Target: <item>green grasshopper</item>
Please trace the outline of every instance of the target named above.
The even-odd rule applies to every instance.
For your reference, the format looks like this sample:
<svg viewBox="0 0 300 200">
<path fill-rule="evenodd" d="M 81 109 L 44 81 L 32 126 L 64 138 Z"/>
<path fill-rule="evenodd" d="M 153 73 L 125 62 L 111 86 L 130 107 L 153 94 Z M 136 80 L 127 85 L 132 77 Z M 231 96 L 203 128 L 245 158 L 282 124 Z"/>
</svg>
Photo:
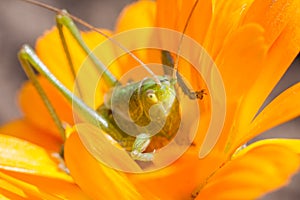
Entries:
<svg viewBox="0 0 300 200">
<path fill-rule="evenodd" d="M 18 57 L 21 64 L 24 70 L 39 94 L 50 113 L 56 125 L 63 136 L 65 131 L 59 118 L 49 100 L 46 93 L 38 82 L 35 71 L 47 78 L 74 107 L 75 111 L 86 121 L 94 126 L 99 127 L 121 145 L 128 152 L 132 159 L 139 161 L 152 161 L 155 155 L 154 151 L 167 144 L 174 136 L 178 130 L 181 118 L 179 102 L 176 96 L 178 84 L 190 99 L 202 99 L 206 92 L 203 90 L 193 92 L 186 85 L 182 78 L 177 71 L 173 77 L 168 74 L 164 76 L 157 76 L 143 63 L 133 54 L 120 44 L 116 44 L 122 49 L 126 51 L 146 69 L 149 73 L 150 77 L 137 82 L 122 85 L 114 76 L 97 58 L 86 45 L 81 37 L 80 33 L 73 21 L 76 21 L 98 32 L 112 42 L 117 43 L 107 36 L 82 20 L 75 17 L 65 11 L 38 2 L 26 0 L 29 2 L 57 12 L 56 20 L 62 43 L 71 68 L 73 68 L 72 61 L 64 36 L 62 28 L 66 27 L 80 46 L 90 58 L 99 71 L 103 76 L 106 83 L 112 88 L 118 88 L 114 93 L 114 99 L 118 105 L 122 105 L 126 94 L 131 94 L 129 104 L 129 114 L 132 121 L 139 126 L 144 126 L 148 124 L 153 120 L 149 114 L 150 109 L 155 105 L 159 105 L 155 111 L 156 121 L 159 125 L 161 117 L 165 119 L 164 124 L 160 131 L 155 135 L 151 135 L 147 129 L 142 131 L 136 128 L 137 134 L 133 135 L 129 135 L 121 129 L 114 117 L 119 116 L 121 123 L 128 124 L 129 119 L 121 111 L 112 116 L 111 99 L 107 99 L 98 109 L 94 110 L 85 104 L 79 97 L 75 96 L 52 74 L 35 53 L 28 45 L 24 45 L 19 52 Z M 163 50 L 161 53 L 163 65 L 174 68 L 174 60 L 169 52 Z"/>
</svg>

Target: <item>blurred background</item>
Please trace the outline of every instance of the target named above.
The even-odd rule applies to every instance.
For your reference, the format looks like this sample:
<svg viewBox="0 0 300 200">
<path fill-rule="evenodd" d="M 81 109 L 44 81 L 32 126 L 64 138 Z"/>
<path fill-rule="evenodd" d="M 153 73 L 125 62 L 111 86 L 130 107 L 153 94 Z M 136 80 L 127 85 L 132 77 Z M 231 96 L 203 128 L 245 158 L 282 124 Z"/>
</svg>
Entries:
<svg viewBox="0 0 300 200">
<path fill-rule="evenodd" d="M 54 13 L 18 0 L 1 0 L 0 7 L 0 60 L 0 90 L 1 94 L 0 101 L 0 124 L 4 123 L 17 118 L 21 116 L 16 100 L 17 92 L 26 78 L 17 59 L 17 52 L 24 43 L 34 46 L 36 39 L 43 34 L 43 32 L 51 27 L 55 24 Z M 85 1 L 63 0 L 45 0 L 42 2 L 61 8 L 65 8 L 71 13 L 81 18 L 95 26 L 104 28 L 113 29 L 115 21 L 122 8 L 134 0 L 93 0 Z M 296 200 L 300 199 L 300 173 L 294 177 L 289 185 L 277 191 L 271 193 L 262 198 L 264 200 L 279 200 L 283 199 Z M 257 139 L 275 137 L 287 137 L 300 138 L 300 117 L 288 123 L 275 128 L 263 134 Z M 300 60 L 298 57 L 295 61 L 281 81 L 272 93 L 267 101 L 273 98 L 286 88 L 299 81 L 300 81 Z"/>
</svg>

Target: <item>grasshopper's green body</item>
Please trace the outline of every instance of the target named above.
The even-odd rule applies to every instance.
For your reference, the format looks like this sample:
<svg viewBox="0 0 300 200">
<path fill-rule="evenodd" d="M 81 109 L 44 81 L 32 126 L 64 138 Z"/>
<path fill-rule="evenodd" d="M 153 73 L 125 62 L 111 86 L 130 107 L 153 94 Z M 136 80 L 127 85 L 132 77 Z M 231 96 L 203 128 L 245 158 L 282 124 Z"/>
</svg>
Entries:
<svg viewBox="0 0 300 200">
<path fill-rule="evenodd" d="M 126 150 L 131 151 L 134 143 L 135 137 L 126 133 L 120 128 L 120 124 L 117 124 L 113 116 L 112 112 L 115 112 L 114 116 L 118 115 L 121 120 L 117 123 L 122 123 L 121 127 L 127 127 L 135 132 L 140 132 L 145 134 L 149 134 L 147 129 L 138 130 L 137 125 L 144 127 L 151 122 L 150 115 L 150 109 L 153 105 L 161 104 L 161 105 L 154 115 L 157 119 L 158 124 L 160 122 L 160 118 L 167 118 L 161 130 L 151 138 L 151 141 L 146 151 L 153 151 L 160 148 L 170 141 L 177 132 L 179 127 L 181 116 L 180 118 L 179 104 L 174 86 L 174 82 L 170 81 L 167 77 L 159 77 L 161 85 L 158 85 L 153 79 L 149 78 L 139 82 L 129 84 L 129 85 L 117 87 L 117 91 L 114 97 L 116 99 L 114 103 L 114 110 L 111 109 L 111 94 L 114 90 L 106 95 L 110 97 L 97 109 L 98 113 L 106 118 L 110 126 L 115 128 L 114 130 L 109 128 L 106 132 L 122 145 Z M 129 99 L 129 114 L 127 117 L 123 112 L 123 105 L 127 103 L 124 99 Z"/>
<path fill-rule="evenodd" d="M 95 111 L 90 108 L 79 98 L 73 95 L 47 68 L 39 59 L 31 48 L 25 45 L 21 50 L 19 54 L 20 61 L 25 71 L 42 98 L 64 138 L 64 131 L 60 121 L 47 97 L 46 93 L 36 79 L 33 68 L 48 79 L 66 98 L 72 104 L 75 110 L 86 122 L 99 127 L 121 145 L 125 149 L 130 152 L 131 157 L 135 160 L 146 161 L 152 161 L 155 150 L 161 148 L 171 141 L 178 131 L 181 119 L 180 106 L 179 102 L 176 96 L 175 84 L 177 84 L 176 78 L 169 78 L 166 76 L 156 76 L 143 64 L 145 69 L 147 69 L 151 76 L 140 81 L 123 86 L 119 86 L 119 83 L 115 77 L 105 69 L 105 67 L 92 53 L 85 44 L 71 18 L 77 19 L 64 11 L 57 10 L 59 13 L 57 17 L 57 26 L 59 30 L 61 39 L 71 68 L 73 68 L 71 58 L 64 36 L 62 29 L 63 26 L 67 28 L 81 47 L 87 54 L 103 76 L 108 85 L 112 86 L 111 91 L 107 93 L 104 103 Z M 173 60 L 168 52 L 162 50 L 162 63 L 169 66 L 173 64 Z M 181 87 L 190 98 L 203 98 L 204 90 L 195 93 Z M 159 127 L 159 131 L 154 132 L 147 128 L 147 125 L 153 123 Z M 128 109 L 124 110 L 125 104 L 128 104 Z M 122 127 L 125 127 L 131 131 L 125 131 Z M 126 50 L 120 43 L 119 47 Z M 127 52 L 130 54 L 137 59 L 131 52 Z M 157 109 L 152 109 L 155 104 Z M 111 38 L 110 40 L 115 43 Z"/>
</svg>

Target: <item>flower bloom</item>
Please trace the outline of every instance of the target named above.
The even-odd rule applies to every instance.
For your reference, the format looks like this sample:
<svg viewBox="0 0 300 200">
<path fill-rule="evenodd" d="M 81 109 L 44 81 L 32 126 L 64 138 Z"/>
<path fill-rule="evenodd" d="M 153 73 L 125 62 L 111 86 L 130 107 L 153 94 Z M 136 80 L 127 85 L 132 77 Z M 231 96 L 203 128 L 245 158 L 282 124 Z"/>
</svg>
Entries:
<svg viewBox="0 0 300 200">
<path fill-rule="evenodd" d="M 204 115 L 194 143 L 183 156 L 171 165 L 158 171 L 144 174 L 126 174 L 107 167 L 95 160 L 83 146 L 76 131 L 70 129 L 64 145 L 64 159 L 70 172 L 70 176 L 58 168 L 59 162 L 51 156 L 53 152 L 59 152 L 62 141 L 45 107 L 30 83 L 25 83 L 20 93 L 20 103 L 25 118 L 7 124 L 0 129 L 1 151 L 0 167 L 1 195 L 12 199 L 16 197 L 50 199 L 180 199 L 194 198 L 199 199 L 254 199 L 284 185 L 299 168 L 300 141 L 295 139 L 272 139 L 259 141 L 241 149 L 240 147 L 259 134 L 266 130 L 299 116 L 300 110 L 300 83 L 295 84 L 283 92 L 257 114 L 262 104 L 285 72 L 299 51 L 300 43 L 299 1 L 295 0 L 252 0 L 228 1 L 199 1 L 190 20 L 186 33 L 204 47 L 218 67 L 224 82 L 227 98 L 225 124 L 218 142 L 206 157 L 199 159 L 198 154 L 209 120 Z M 104 31 L 109 34 L 113 34 L 130 29 L 144 27 L 164 27 L 182 32 L 194 4 L 194 0 L 184 1 L 158 0 L 157 2 L 149 1 L 139 1 L 125 8 L 121 14 L 114 32 Z M 58 31 L 54 28 L 37 41 L 36 51 L 41 59 L 64 85 L 71 89 L 74 82 L 58 36 Z M 71 105 L 67 103 L 59 92 L 44 79 L 39 78 L 61 120 L 73 126 Z M 85 56 L 74 40 L 67 34 L 67 41 L 74 56 L 74 65 L 78 68 Z M 93 31 L 81 34 L 91 49 L 105 39 Z M 119 66 L 113 73 L 117 75 L 121 74 L 129 60 L 124 59 L 114 64 Z"/>
</svg>

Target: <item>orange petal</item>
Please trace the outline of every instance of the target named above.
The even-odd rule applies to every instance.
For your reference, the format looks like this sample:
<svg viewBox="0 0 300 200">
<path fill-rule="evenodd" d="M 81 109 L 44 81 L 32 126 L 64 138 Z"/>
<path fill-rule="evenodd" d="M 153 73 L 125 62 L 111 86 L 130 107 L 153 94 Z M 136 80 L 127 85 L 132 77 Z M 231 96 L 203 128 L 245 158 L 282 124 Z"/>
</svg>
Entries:
<svg viewBox="0 0 300 200">
<path fill-rule="evenodd" d="M 55 152 L 59 152 L 62 142 L 61 140 L 55 137 L 54 137 L 49 133 L 44 130 L 40 129 L 36 126 L 35 126 L 27 120 L 25 119 L 21 119 L 6 124 L 0 127 L 0 133 L 16 137 L 27 141 L 43 147 L 49 151 Z"/>
<path fill-rule="evenodd" d="M 155 17 L 156 11 L 155 2 L 149 0 L 145 0 L 143 1 L 139 1 L 132 4 L 124 8 L 120 15 L 117 23 L 115 28 L 117 33 L 120 32 L 136 28 L 145 27 L 153 27 L 155 24 Z"/>
<path fill-rule="evenodd" d="M 284 13 L 281 15 L 292 15 L 292 17 L 288 18 L 289 20 L 283 28 L 279 27 L 277 28 L 281 30 L 279 34 L 278 33 L 274 34 L 279 36 L 274 40 L 274 42 L 269 49 L 266 59 L 261 63 L 262 69 L 261 73 L 257 77 L 256 81 L 254 82 L 252 86 L 244 97 L 241 103 L 242 107 L 241 106 L 240 113 L 236 117 L 241 119 L 241 122 L 245 122 L 244 127 L 246 131 L 249 124 L 253 119 L 267 97 L 283 75 L 299 52 L 300 50 L 300 19 L 299 21 L 300 15 L 299 9 L 293 9 L 295 10 L 288 9 L 289 13 Z M 300 8 L 300 1 L 293 1 L 291 7 L 298 4 L 297 8 Z M 275 1 L 279 4 L 285 1 Z M 269 33 L 271 38 L 273 37 L 272 33 Z M 265 39 L 268 40 L 268 34 Z M 273 31 L 277 27 L 273 27 Z M 286 5 L 284 2 L 282 6 Z M 267 32 L 271 30 L 266 29 Z M 269 20 L 273 20 L 271 17 Z M 286 8 L 281 8 L 284 10 Z"/>
<path fill-rule="evenodd" d="M 213 1 L 208 0 L 206 1 L 199 1 L 198 5 L 195 9 L 189 22 L 188 21 L 188 26 L 185 34 L 189 35 L 191 37 L 196 40 L 199 44 L 203 45 L 204 41 L 207 36 L 209 27 L 210 27 L 213 16 Z M 179 20 L 181 21 L 182 27 L 179 31 L 183 32 L 183 27 L 185 26 L 187 22 L 187 18 L 190 14 L 192 5 L 191 7 L 191 5 L 186 9 L 187 11 L 186 18 L 181 17 L 180 13 Z M 183 6 L 187 4 L 185 0 Z M 235 3 L 236 6 L 240 1 Z M 168 20 L 168 16 L 166 19 Z"/>
<path fill-rule="evenodd" d="M 36 46 L 36 51 L 39 57 L 49 69 L 68 89 L 73 90 L 74 76 L 70 67 L 60 39 L 59 34 L 57 28 L 53 28 L 53 29 L 47 32 L 43 36 L 38 39 Z M 68 31 L 64 31 L 65 36 L 67 44 L 68 45 L 75 72 L 77 72 L 80 68 L 82 63 L 87 56 L 70 33 Z M 86 42 L 90 49 L 94 49 L 98 45 L 106 39 L 106 38 L 98 33 L 94 32 L 85 32 L 81 34 L 83 38 Z M 108 30 L 102 30 L 105 34 L 109 35 L 111 34 Z"/>
<path fill-rule="evenodd" d="M 244 94 L 253 83 L 260 72 L 262 68 L 259 66 L 263 61 L 264 57 L 266 56 L 267 50 L 263 36 L 264 31 L 260 25 L 254 24 L 248 24 L 234 31 L 228 39 L 224 43 L 224 45 L 217 58 L 215 61 L 221 73 L 225 86 L 227 98 L 230 103 L 235 100 L 238 101 L 240 97 Z"/>
<path fill-rule="evenodd" d="M 60 179 L 68 181 L 72 180 L 70 176 L 66 175 L 66 173 L 62 171 L 58 168 L 58 163 L 54 161 L 49 154 L 42 148 L 38 146 L 28 142 L 11 136 L 5 135 L 0 135 L 0 168 L 5 170 L 12 171 L 28 173 L 43 176 L 51 177 Z"/>
<path fill-rule="evenodd" d="M 269 45 L 274 43 L 274 42 L 279 36 L 287 24 L 291 19 L 295 17 L 295 13 L 298 12 L 299 6 L 300 5 L 298 0 L 279 0 L 275 1 L 271 0 L 255 0 L 251 6 L 246 14 L 243 22 L 244 24 L 251 23 L 256 23 L 262 25 L 265 30 L 265 37 Z"/>
<path fill-rule="evenodd" d="M 300 83 L 298 83 L 286 90 L 277 97 L 264 108 L 252 122 L 248 132 L 240 136 L 239 144 L 242 144 L 246 142 L 261 133 L 271 128 L 288 121 L 300 115 L 300 100 L 299 102 L 300 96 Z"/>
<path fill-rule="evenodd" d="M 128 178 L 122 173 L 116 171 L 103 165 L 96 160 L 90 154 L 82 145 L 77 133 L 72 133 L 66 142 L 65 149 L 65 155 L 66 163 L 76 183 L 90 196 L 96 199 L 107 198 L 115 199 L 116 198 L 153 199 L 164 199 L 185 198 L 189 197 L 191 192 L 199 183 L 204 181 L 220 164 L 222 161 L 222 157 L 215 155 L 215 157 L 211 156 L 202 160 L 198 159 L 198 153 L 195 148 L 187 153 L 172 165 L 156 172 L 139 174 L 127 174 Z M 187 171 L 189 172 L 189 176 L 185 176 Z"/>
<path fill-rule="evenodd" d="M 180 8 L 178 4 L 179 3 L 178 1 L 170 0 L 158 0 L 156 4 L 157 15 L 156 16 L 157 26 L 171 29 L 176 30 L 177 26 L 177 22 L 179 10 Z"/>
<path fill-rule="evenodd" d="M 82 189 L 85 192 L 90 196 L 95 199 L 143 199 L 142 195 L 136 191 L 135 187 L 131 184 L 127 177 L 122 173 L 118 172 L 111 168 L 105 166 L 94 158 L 83 146 L 77 133 L 72 133 L 68 138 L 65 144 L 65 158 L 66 164 L 69 169 L 71 174 L 75 181 Z"/>
<path fill-rule="evenodd" d="M 194 189 L 205 182 L 208 177 L 224 162 L 222 155 L 216 154 L 208 156 L 203 159 L 199 159 L 198 154 L 197 148 L 191 147 L 189 151 L 185 152 L 183 156 L 171 165 L 164 168 L 158 171 L 148 173 L 138 174 L 128 174 L 129 179 L 134 183 L 141 193 L 143 193 L 146 191 L 150 192 L 154 195 L 161 199 L 189 199 Z"/>
<path fill-rule="evenodd" d="M 214 60 L 224 44 L 224 42 L 227 38 L 231 36 L 232 32 L 236 30 L 239 26 L 241 21 L 247 10 L 254 0 L 250 0 L 232 1 L 220 0 L 222 1 L 212 1 L 212 7 L 211 9 L 212 15 L 209 26 L 207 28 L 205 38 L 202 44 L 212 57 Z M 198 3 L 201 5 L 201 1 Z M 197 32 L 193 34 L 198 34 Z M 197 15 L 201 16 L 202 19 L 202 15 Z"/>
<path fill-rule="evenodd" d="M 262 71 L 261 63 L 263 63 L 266 53 L 266 46 L 263 36 L 263 28 L 256 24 L 248 24 L 234 31 L 225 43 L 216 60 L 216 64 L 219 69 L 223 79 L 226 92 L 226 100 L 227 106 L 226 119 L 223 131 L 217 145 L 222 146 L 226 144 L 226 142 L 231 143 L 234 137 L 235 139 L 238 130 L 240 130 L 239 125 L 249 124 L 251 122 L 243 120 L 236 116 L 241 99 L 245 96 L 257 78 L 258 74 Z M 236 130 L 232 130 L 232 124 L 235 124 L 234 129 Z"/>
<path fill-rule="evenodd" d="M 46 133 L 50 133 L 55 136 L 60 137 L 58 130 L 41 98 L 38 94 L 33 86 L 29 81 L 23 85 L 19 95 L 19 99 L 20 105 L 25 116 L 30 122 L 45 130 Z M 61 94 L 57 90 L 54 86 L 49 83 L 45 78 L 41 77 L 40 76 L 39 80 L 47 95 L 55 109 L 58 115 L 62 121 L 73 125 L 73 117 L 71 107 Z"/>
<path fill-rule="evenodd" d="M 271 144 L 263 144 L 250 149 L 245 153 L 228 162 L 213 175 L 205 187 L 201 189 L 197 199 L 255 199 L 286 184 L 292 175 L 298 171 L 300 162 L 299 161 L 299 156 L 289 148 L 283 146 Z"/>
<path fill-rule="evenodd" d="M 132 29 L 140 28 L 145 27 L 155 27 L 155 19 L 156 11 L 155 2 L 147 0 L 145 1 L 139 1 L 132 4 L 124 8 L 122 12 L 119 17 L 118 21 L 116 25 L 116 33 L 118 33 Z M 141 49 L 133 52 L 137 58 L 141 60 L 144 63 L 160 63 L 161 57 L 160 51 L 151 50 L 147 49 L 145 50 Z M 137 47 L 142 48 L 136 45 L 141 41 L 149 43 L 152 42 L 145 38 L 140 36 L 137 41 L 137 37 L 134 33 L 129 36 L 129 32 L 120 42 L 121 44 L 125 46 L 129 49 L 133 49 Z M 123 55 L 118 60 L 118 65 L 122 70 L 123 73 L 126 73 L 128 70 L 140 65 L 138 62 L 129 55 Z M 148 33 L 151 34 L 151 32 Z"/>
<path fill-rule="evenodd" d="M 37 41 L 35 50 L 39 57 L 48 68 L 67 88 L 72 89 L 74 80 L 67 58 L 64 52 L 63 46 L 62 46 L 57 28 L 55 27 L 48 31 L 41 37 Z M 68 46 L 73 48 L 69 48 L 73 55 L 77 55 L 73 53 L 76 53 L 78 55 L 72 57 L 72 61 L 76 70 L 80 66 L 81 62 L 85 57 L 83 52 L 78 46 L 68 31 L 64 31 L 66 38 L 67 43 L 68 41 Z"/>
<path fill-rule="evenodd" d="M 245 154 L 249 151 L 251 151 L 251 150 L 261 146 L 268 146 L 270 145 L 283 147 L 289 149 L 294 152 L 300 156 L 300 140 L 298 139 L 288 139 L 280 138 L 276 138 L 274 139 L 267 139 L 261 140 L 251 144 L 246 148 L 236 152 L 234 155 L 234 157 L 236 157 L 241 156 Z"/>
<path fill-rule="evenodd" d="M 269 50 L 265 60 L 261 63 L 262 69 L 260 73 L 251 87 L 244 96 L 240 103 L 239 113 L 235 115 L 235 119 L 239 119 L 238 124 L 236 123 L 237 128 L 234 133 L 233 130 L 229 141 L 232 142 L 233 138 L 239 138 L 238 134 L 245 134 L 248 130 L 251 122 L 254 118 L 260 108 L 267 97 L 283 75 L 298 53 L 300 49 L 300 21 L 298 20 L 300 16 L 300 12 L 293 10 L 291 14 L 294 16 L 286 25 L 282 31 Z M 236 146 L 231 149 L 233 150 L 238 147 Z M 298 0 L 297 3 L 300 3 Z"/>
</svg>

